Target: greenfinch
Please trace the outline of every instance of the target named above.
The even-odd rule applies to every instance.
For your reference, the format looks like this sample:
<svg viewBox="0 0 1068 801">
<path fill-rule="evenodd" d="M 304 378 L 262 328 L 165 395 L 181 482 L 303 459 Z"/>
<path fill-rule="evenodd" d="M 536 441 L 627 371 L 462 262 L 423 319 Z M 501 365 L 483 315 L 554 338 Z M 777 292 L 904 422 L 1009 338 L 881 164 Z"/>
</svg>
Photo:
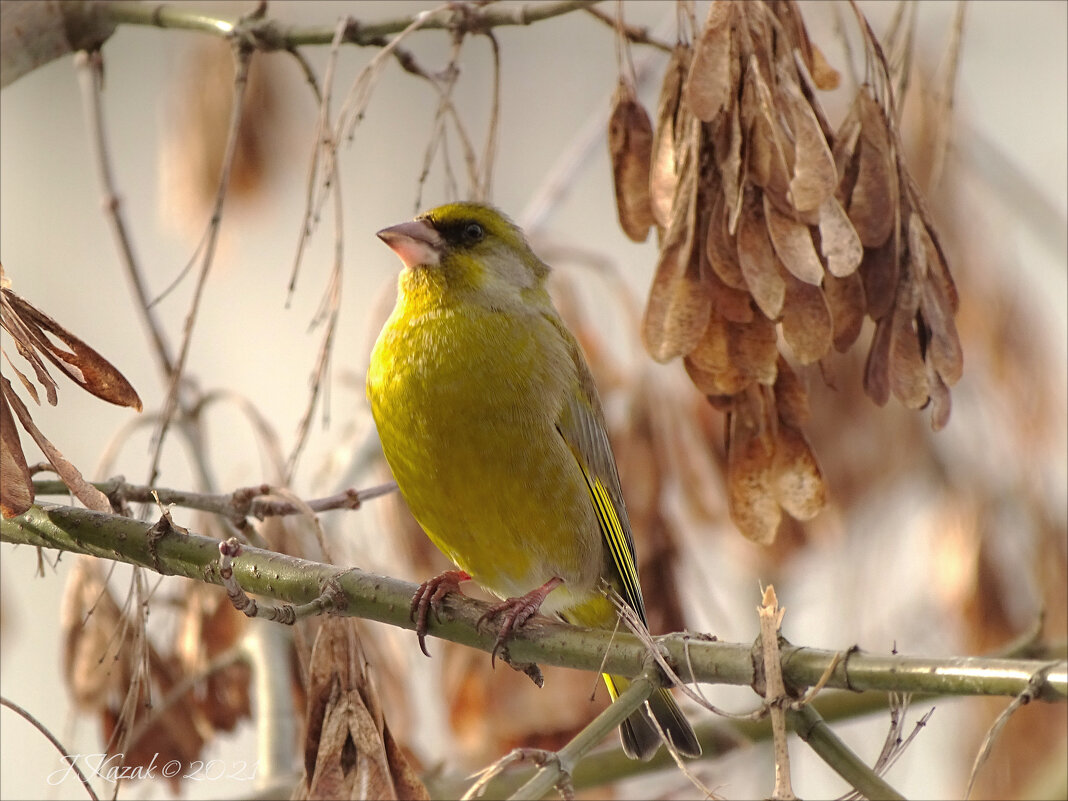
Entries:
<svg viewBox="0 0 1068 801">
<path fill-rule="evenodd" d="M 483 616 L 503 618 L 493 656 L 513 630 L 539 610 L 577 625 L 613 630 L 619 617 L 605 590 L 612 589 L 646 622 L 633 540 L 598 394 L 579 344 L 560 318 L 547 291 L 548 266 L 534 254 L 521 231 L 497 209 L 479 203 L 452 203 L 377 233 L 403 262 L 396 305 L 374 345 L 368 372 L 367 393 L 385 457 L 408 507 L 433 543 L 459 567 L 425 582 L 411 602 L 423 653 L 430 609 L 438 610 L 445 595 L 470 578 L 505 601 Z M 624 751 L 632 758 L 649 759 L 661 743 L 648 711 L 682 755 L 701 754 L 695 734 L 668 691 L 661 688 L 620 726 Z M 626 677 L 603 676 L 613 699 L 628 686 Z"/>
</svg>

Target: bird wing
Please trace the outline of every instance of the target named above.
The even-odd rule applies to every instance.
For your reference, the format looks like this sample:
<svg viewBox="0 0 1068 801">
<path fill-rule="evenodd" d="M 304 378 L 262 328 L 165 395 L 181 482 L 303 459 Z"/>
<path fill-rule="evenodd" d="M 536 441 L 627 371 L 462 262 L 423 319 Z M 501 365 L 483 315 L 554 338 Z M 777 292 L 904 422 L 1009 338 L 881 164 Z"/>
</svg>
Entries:
<svg viewBox="0 0 1068 801">
<path fill-rule="evenodd" d="M 579 390 L 568 397 L 558 415 L 557 429 L 573 453 L 585 479 L 610 558 L 610 562 L 624 599 L 645 624 L 645 609 L 637 572 L 635 546 L 622 495 L 617 469 L 606 431 L 603 413 L 592 376 L 576 339 L 558 318 L 549 317 L 564 338 L 574 365 Z"/>
</svg>

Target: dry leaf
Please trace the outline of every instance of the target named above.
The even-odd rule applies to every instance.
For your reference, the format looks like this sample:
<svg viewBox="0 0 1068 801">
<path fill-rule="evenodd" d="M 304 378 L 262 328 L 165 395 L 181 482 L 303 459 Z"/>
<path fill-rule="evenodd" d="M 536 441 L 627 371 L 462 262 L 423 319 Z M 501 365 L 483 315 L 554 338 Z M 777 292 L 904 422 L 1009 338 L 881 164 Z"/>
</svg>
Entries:
<svg viewBox="0 0 1068 801">
<path fill-rule="evenodd" d="M 756 304 L 768 319 L 774 320 L 779 318 L 785 297 L 785 282 L 779 266 L 779 260 L 769 236 L 759 195 L 754 189 L 747 193 L 746 203 L 740 220 L 737 239 L 738 261 L 748 288 Z"/>
<path fill-rule="evenodd" d="M 608 141 L 612 164 L 618 217 L 622 229 L 631 240 L 642 243 L 647 238 L 649 229 L 655 222 L 652 210 L 650 192 L 650 169 L 652 157 L 653 131 L 648 115 L 638 100 L 632 87 L 621 80 L 615 94 L 609 124 Z"/>
<path fill-rule="evenodd" d="M 769 235 L 775 251 L 782 263 L 791 274 L 802 281 L 817 286 L 821 284 L 824 273 L 823 266 L 817 254 L 808 227 L 778 211 L 770 201 L 768 196 L 765 192 L 763 205 Z"/>
<path fill-rule="evenodd" d="M 811 364 L 823 357 L 830 349 L 833 339 L 833 323 L 827 302 L 820 288 L 787 276 L 786 281 L 786 297 L 783 307 L 781 324 L 784 338 L 801 364 Z"/>
<path fill-rule="evenodd" d="M 741 130 L 739 104 L 733 101 L 730 107 L 729 126 L 723 126 L 722 130 L 729 138 L 724 147 L 717 144 L 716 157 L 721 178 L 723 199 L 726 204 L 726 230 L 733 236 L 737 230 L 737 221 L 741 210 L 744 197 L 744 183 L 741 177 L 742 161 L 741 157 L 743 136 Z"/>
<path fill-rule="evenodd" d="M 684 98 L 694 116 L 705 122 L 712 122 L 730 102 L 732 86 L 730 72 L 730 65 L 732 58 L 732 13 L 733 3 L 728 0 L 712 0 L 704 28 L 695 47 L 684 89 Z"/>
<path fill-rule="evenodd" d="M 819 209 L 819 225 L 820 249 L 826 262 L 828 272 L 833 276 L 842 277 L 853 274 L 860 265 L 864 252 L 861 242 L 848 216 L 835 196 L 831 196 L 824 200 Z"/>
<path fill-rule="evenodd" d="M 811 520 L 826 504 L 826 489 L 821 470 L 807 440 L 800 431 L 788 425 L 782 424 L 777 427 L 773 465 L 775 497 L 778 502 L 790 515 L 799 520 Z"/>
</svg>

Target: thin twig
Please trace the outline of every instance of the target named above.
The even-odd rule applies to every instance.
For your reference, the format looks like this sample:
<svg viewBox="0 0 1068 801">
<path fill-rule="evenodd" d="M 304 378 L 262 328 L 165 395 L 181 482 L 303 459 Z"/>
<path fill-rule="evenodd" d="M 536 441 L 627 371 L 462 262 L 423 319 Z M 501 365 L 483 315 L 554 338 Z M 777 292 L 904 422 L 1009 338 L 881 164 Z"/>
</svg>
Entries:
<svg viewBox="0 0 1068 801">
<path fill-rule="evenodd" d="M 785 609 L 779 607 L 773 586 L 769 585 L 765 591 L 761 605 L 758 609 L 761 645 L 765 678 L 765 701 L 769 709 L 772 727 L 775 761 L 775 785 L 771 798 L 776 799 L 797 799 L 791 785 L 789 752 L 787 740 L 785 703 L 787 698 L 783 679 L 778 637 Z"/>
<path fill-rule="evenodd" d="M 128 279 L 136 300 L 135 305 L 149 334 L 157 361 L 164 378 L 170 378 L 174 369 L 173 358 L 161 326 L 152 308 L 148 293 L 126 224 L 121 198 L 115 183 L 102 111 L 102 56 L 100 51 L 89 53 L 82 51 L 75 55 L 74 61 L 80 83 L 89 139 L 91 156 L 96 167 L 98 180 L 103 194 L 103 207 Z"/>
<path fill-rule="evenodd" d="M 85 775 L 77 764 L 78 755 L 72 755 L 46 727 L 33 715 L 16 703 L 0 695 L 0 705 L 7 707 L 21 716 L 41 732 L 58 751 L 85 788 L 90 798 L 98 801 L 98 797 Z"/>
</svg>

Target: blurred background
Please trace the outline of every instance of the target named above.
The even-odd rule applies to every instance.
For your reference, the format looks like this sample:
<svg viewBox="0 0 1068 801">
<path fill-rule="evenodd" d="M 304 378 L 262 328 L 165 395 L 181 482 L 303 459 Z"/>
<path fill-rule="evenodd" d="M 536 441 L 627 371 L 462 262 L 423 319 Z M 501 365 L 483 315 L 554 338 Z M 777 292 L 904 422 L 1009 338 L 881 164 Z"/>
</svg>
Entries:
<svg viewBox="0 0 1068 801">
<path fill-rule="evenodd" d="M 859 388 L 870 323 L 853 352 L 801 372 L 814 412 L 807 435 L 828 480 L 829 507 L 809 524 L 785 524 L 774 547 L 745 541 L 726 517 L 722 484 L 722 422 L 688 381 L 680 362 L 656 366 L 641 347 L 636 328 L 656 263 L 656 243 L 634 244 L 618 228 L 605 130 L 618 73 L 612 28 L 580 11 L 525 27 L 499 28 L 501 101 L 489 198 L 526 227 L 538 252 L 553 265 L 559 305 L 583 340 L 604 398 L 637 535 L 653 633 L 683 627 L 746 643 L 756 637 L 759 588 L 773 582 L 787 611 L 782 633 L 795 644 L 936 656 L 991 653 L 1028 630 L 1045 610 L 1043 638 L 1063 642 L 1066 634 L 1066 412 L 1068 209 L 1068 4 L 991 1 L 967 5 L 948 156 L 929 202 L 959 290 L 965 366 L 947 429 L 932 435 L 926 413 L 873 405 Z M 220 241 L 193 334 L 188 371 L 200 392 L 217 392 L 201 419 L 208 449 L 199 466 L 175 434 L 164 452 L 159 485 L 193 489 L 207 468 L 218 492 L 281 478 L 273 450 L 287 456 L 296 442 L 324 329 L 316 317 L 329 284 L 334 248 L 333 207 L 326 206 L 290 293 L 319 109 L 291 57 L 265 58 L 250 89 L 260 126 L 227 200 Z M 106 356 L 137 387 L 148 415 L 159 410 L 166 392 L 105 219 L 75 68 L 68 56 L 28 74 L 0 92 L 0 257 L 14 289 Z M 454 181 L 438 152 L 420 185 L 439 100 L 433 88 L 387 59 L 339 165 L 345 247 L 340 307 L 328 379 L 289 487 L 305 499 L 384 481 L 363 388 L 368 353 L 393 300 L 398 264 L 373 232 L 469 191 L 455 131 L 449 134 Z M 194 290 L 194 271 L 179 280 L 205 228 L 226 116 L 217 111 L 233 80 L 227 49 L 202 34 L 125 25 L 104 45 L 104 113 L 115 177 L 133 243 L 152 298 L 176 284 L 153 308 L 175 350 Z M 471 772 L 518 744 L 556 747 L 593 714 L 591 675 L 553 670 L 543 691 L 474 653 L 431 640 L 432 661 L 422 657 L 411 634 L 367 625 L 368 645 L 389 725 L 420 768 Z M 76 714 L 63 674 L 61 609 L 75 558 L 48 553 L 42 578 L 35 550 L 3 545 L 1 566 L 0 693 L 33 712 L 75 753 L 100 751 L 99 716 Z M 86 476 L 146 480 L 152 425 L 129 410 L 105 405 L 60 379 L 59 406 L 33 407 L 34 421 Z M 886 778 L 908 797 L 960 798 L 982 736 L 1006 699 L 939 701 L 933 718 Z M 392 499 L 322 518 L 335 561 L 418 582 L 445 566 Z M 1017 713 L 980 776 L 981 795 L 1015 797 L 1066 791 L 1065 709 L 1032 704 Z M 904 143 L 920 179 L 928 172 L 932 133 L 922 110 L 951 37 L 955 3 L 917 3 L 913 90 L 903 121 Z M 8 710 L 0 711 L 0 797 L 80 797 L 72 778 L 51 787 L 46 778 L 62 766 L 51 745 Z M 477 35 L 464 41 L 453 102 L 479 154 L 485 145 L 493 89 L 491 48 Z M 820 97 L 834 126 L 852 99 L 840 25 L 856 50 L 855 23 L 832 3 L 801 3 L 808 32 L 843 78 L 843 89 Z M 342 14 L 366 23 L 413 15 L 431 3 L 271 3 L 267 15 L 295 25 L 333 26 Z M 772 782 L 769 751 L 756 747 L 701 766 L 699 776 L 726 798 L 765 796 Z M 847 787 L 803 746 L 793 745 L 796 791 L 803 797 L 837 796 Z M 624 2 L 625 19 L 673 43 L 677 24 L 673 3 Z M 253 759 L 257 734 L 244 718 L 229 733 L 210 738 L 201 759 Z M 447 66 L 453 45 L 444 31 L 422 31 L 404 44 L 428 72 Z M 635 44 L 641 99 L 653 114 L 667 54 Z M 682 777 L 666 774 L 616 787 L 617 797 L 698 796 Z M 874 759 L 886 735 L 885 715 L 837 727 L 862 757 Z M 336 59 L 335 110 L 377 49 L 346 46 Z M 248 782 L 183 782 L 183 796 L 208 798 L 251 793 Z M 153 608 L 150 629 L 165 642 L 184 630 L 164 603 Z M 739 711 L 757 706 L 749 689 L 714 688 L 712 700 Z M 878 35 L 889 24 L 896 4 L 860 3 Z M 322 79 L 330 48 L 316 45 L 302 50 Z M 128 791 L 143 798 L 169 795 L 164 783 L 139 783 Z M 120 565 L 109 579 L 121 603 L 131 574 Z M 250 4 L 203 3 L 214 13 L 236 17 Z M 288 522 L 278 536 L 307 542 L 308 530 Z M 204 531 L 204 520 L 176 509 L 176 521 Z M 241 404 L 252 405 L 272 435 L 266 439 Z M 158 600 L 187 585 L 162 583 Z M 29 462 L 41 459 L 24 436 Z"/>
</svg>

